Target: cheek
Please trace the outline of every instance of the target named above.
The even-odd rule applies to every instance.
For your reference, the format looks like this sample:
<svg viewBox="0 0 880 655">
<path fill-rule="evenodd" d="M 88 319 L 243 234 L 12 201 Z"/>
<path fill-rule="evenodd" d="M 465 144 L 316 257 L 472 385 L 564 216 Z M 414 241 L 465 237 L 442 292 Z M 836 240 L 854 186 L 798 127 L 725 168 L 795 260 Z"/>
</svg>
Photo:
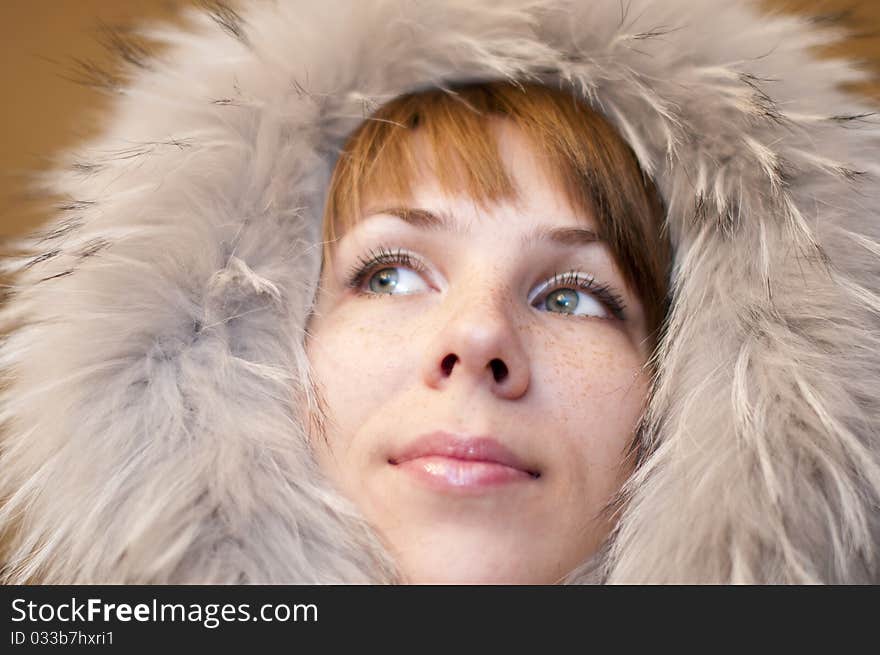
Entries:
<svg viewBox="0 0 880 655">
<path fill-rule="evenodd" d="M 347 307 L 344 312 L 337 312 L 314 323 L 307 344 L 307 351 L 316 381 L 322 389 L 327 410 L 333 421 L 328 437 L 338 439 L 352 435 L 376 412 L 407 385 L 417 367 L 411 339 L 405 338 L 408 333 L 405 322 L 388 320 L 388 312 L 370 311 L 370 307 L 361 305 L 382 300 L 365 300 Z"/>
<path fill-rule="evenodd" d="M 540 406 L 551 408 L 555 430 L 562 436 L 560 444 L 569 459 L 581 465 L 571 470 L 592 472 L 589 477 L 598 483 L 610 476 L 616 479 L 625 450 L 629 445 L 639 418 L 645 406 L 648 390 L 647 374 L 641 371 L 644 361 L 641 354 L 620 331 L 602 326 L 594 328 L 578 326 L 578 329 L 562 328 L 540 340 L 542 353 L 539 359 L 533 359 L 533 374 L 540 375 L 535 387 L 543 389 Z"/>
</svg>

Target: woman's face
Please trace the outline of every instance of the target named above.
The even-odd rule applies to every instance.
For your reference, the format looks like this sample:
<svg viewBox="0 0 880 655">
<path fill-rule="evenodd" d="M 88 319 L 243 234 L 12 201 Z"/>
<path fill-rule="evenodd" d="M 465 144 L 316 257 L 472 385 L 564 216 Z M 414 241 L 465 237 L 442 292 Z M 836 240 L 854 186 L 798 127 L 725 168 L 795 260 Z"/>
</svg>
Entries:
<svg viewBox="0 0 880 655">
<path fill-rule="evenodd" d="M 314 313 L 309 322 L 306 349 L 327 413 L 326 440 L 311 437 L 319 465 L 344 495 L 354 501 L 388 546 L 407 582 L 551 584 L 595 552 L 613 524 L 601 511 L 632 470 L 623 457 L 647 401 L 646 330 L 640 301 L 627 289 L 604 243 L 581 240 L 585 233 L 550 231 L 597 228 L 594 218 L 572 209 L 542 174 L 525 139 L 506 120 L 497 123 L 501 155 L 519 189 L 520 200 L 481 211 L 467 198 L 446 195 L 425 175 L 408 207 L 446 216 L 447 225 L 435 225 L 425 213 L 406 220 L 381 210 L 401 205 L 371 201 L 366 217 L 336 242 L 332 265 L 324 267 Z M 618 320 L 601 295 L 577 286 L 593 276 L 595 285 L 609 285 L 624 301 L 626 320 Z M 350 283 L 349 275 L 377 254 L 384 257 Z"/>
</svg>

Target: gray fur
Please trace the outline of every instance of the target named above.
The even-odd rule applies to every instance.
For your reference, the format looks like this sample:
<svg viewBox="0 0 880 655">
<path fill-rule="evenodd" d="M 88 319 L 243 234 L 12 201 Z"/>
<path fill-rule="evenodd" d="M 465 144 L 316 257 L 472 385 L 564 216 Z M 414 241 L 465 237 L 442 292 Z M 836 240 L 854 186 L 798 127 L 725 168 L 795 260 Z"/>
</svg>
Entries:
<svg viewBox="0 0 880 655">
<path fill-rule="evenodd" d="M 298 402 L 314 402 L 301 338 L 320 267 L 320 218 L 329 174 L 343 139 L 376 105 L 405 91 L 454 80 L 511 77 L 569 83 L 616 124 L 662 191 L 675 252 L 672 309 L 658 355 L 659 372 L 647 416 L 642 465 L 627 485 L 617 530 L 603 549 L 570 576 L 568 582 L 877 583 L 880 534 L 880 319 L 879 128 L 871 110 L 837 86 L 866 76 L 846 62 L 815 59 L 813 48 L 840 35 L 807 19 L 763 15 L 746 0 L 692 0 L 336 1 L 253 2 L 218 15 L 191 9 L 185 29 L 153 26 L 146 33 L 168 47 L 147 65 L 138 58 L 99 137 L 68 154 L 40 187 L 70 199 L 42 234 L 23 240 L 21 257 L 6 259 L 5 269 L 17 272 L 13 294 L 3 308 L 0 480 L 0 522 L 8 548 L 2 582 L 105 583 L 282 583 L 395 582 L 395 567 L 361 517 L 319 475 L 306 444 Z"/>
</svg>

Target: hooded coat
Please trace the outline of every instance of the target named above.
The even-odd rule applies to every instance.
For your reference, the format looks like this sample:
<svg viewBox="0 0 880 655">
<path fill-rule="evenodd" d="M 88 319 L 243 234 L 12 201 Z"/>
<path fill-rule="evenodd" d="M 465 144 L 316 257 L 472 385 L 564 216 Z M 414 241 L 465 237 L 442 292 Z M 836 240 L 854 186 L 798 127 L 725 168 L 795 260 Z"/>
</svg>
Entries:
<svg viewBox="0 0 880 655">
<path fill-rule="evenodd" d="M 65 200 L 45 230 L 20 241 L 18 256 L 4 260 L 15 280 L 2 311 L 0 485 L 4 583 L 378 583 L 398 581 L 392 561 L 356 510 L 318 474 L 293 397 L 310 380 L 302 335 L 320 272 L 321 218 L 330 174 L 344 140 L 378 105 L 404 92 L 465 80 L 522 79 L 565 85 L 610 119 L 658 186 L 674 253 L 669 311 L 659 346 L 639 466 L 624 488 L 626 501 L 607 545 L 569 576 L 571 582 L 650 583 L 880 583 L 880 187 L 880 131 L 870 109 L 838 85 L 867 78 L 848 62 L 818 59 L 813 48 L 841 37 L 833 26 L 804 18 L 765 15 L 746 0 L 443 0 L 257 1 L 234 8 L 189 9 L 183 27 L 150 26 L 145 33 L 165 47 L 149 59 L 122 45 L 131 67 L 99 136 L 63 157 L 42 187 Z"/>
</svg>

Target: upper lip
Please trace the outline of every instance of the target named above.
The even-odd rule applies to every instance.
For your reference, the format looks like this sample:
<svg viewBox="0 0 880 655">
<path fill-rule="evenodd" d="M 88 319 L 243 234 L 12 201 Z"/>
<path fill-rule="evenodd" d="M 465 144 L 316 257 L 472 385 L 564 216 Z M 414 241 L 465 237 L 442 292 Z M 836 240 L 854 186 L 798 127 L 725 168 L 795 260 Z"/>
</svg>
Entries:
<svg viewBox="0 0 880 655">
<path fill-rule="evenodd" d="M 431 456 L 440 456 L 471 461 L 493 462 L 526 472 L 535 477 L 539 476 L 537 472 L 512 451 L 491 436 L 470 436 L 441 431 L 435 431 L 420 436 L 405 446 L 389 459 L 389 463 L 396 465 L 417 458 Z"/>
</svg>

